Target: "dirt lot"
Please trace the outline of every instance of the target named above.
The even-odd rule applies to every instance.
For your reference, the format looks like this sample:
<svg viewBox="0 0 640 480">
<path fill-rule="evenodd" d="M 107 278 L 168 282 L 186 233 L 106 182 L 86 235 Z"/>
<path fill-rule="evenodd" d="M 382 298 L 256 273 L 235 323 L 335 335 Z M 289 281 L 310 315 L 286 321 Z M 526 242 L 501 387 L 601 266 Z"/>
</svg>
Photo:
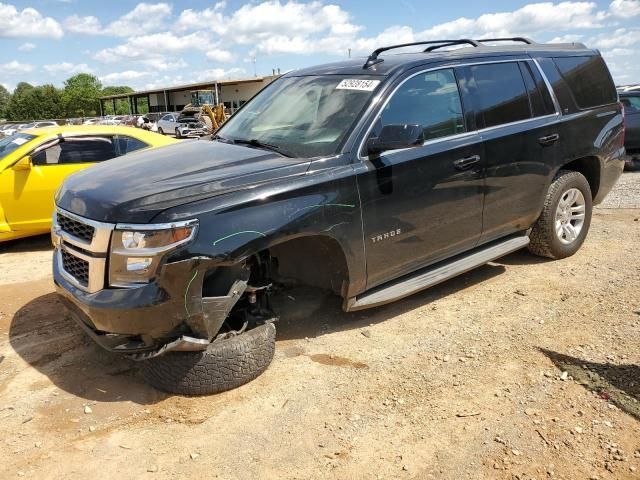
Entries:
<svg viewBox="0 0 640 480">
<path fill-rule="evenodd" d="M 630 202 L 625 191 L 596 214 L 584 249 L 570 259 L 550 263 L 520 252 L 393 305 L 355 314 L 341 313 L 337 299 L 325 295 L 309 306 L 307 290 L 294 293 L 288 318 L 279 322 L 276 358 L 267 372 L 250 384 L 230 392 L 209 397 L 189 398 L 163 395 L 142 383 L 135 363 L 100 350 L 69 320 L 52 292 L 49 265 L 50 251 L 46 237 L 18 242 L 0 248 L 0 478 L 113 478 L 201 478 L 245 479 L 250 478 L 416 478 L 582 479 L 640 478 L 640 195 Z M 640 191 L 640 174 L 625 174 L 622 190 Z"/>
</svg>

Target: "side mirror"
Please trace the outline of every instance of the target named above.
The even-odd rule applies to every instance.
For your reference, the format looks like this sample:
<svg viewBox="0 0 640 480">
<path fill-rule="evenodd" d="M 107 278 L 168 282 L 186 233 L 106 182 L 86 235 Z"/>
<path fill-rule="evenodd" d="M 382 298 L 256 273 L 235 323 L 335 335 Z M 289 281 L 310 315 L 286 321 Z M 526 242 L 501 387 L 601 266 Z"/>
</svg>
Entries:
<svg viewBox="0 0 640 480">
<path fill-rule="evenodd" d="M 25 156 L 13 165 L 12 169 L 15 171 L 21 171 L 30 170 L 32 166 L 31 156 Z"/>
<path fill-rule="evenodd" d="M 383 127 L 380 135 L 369 139 L 367 143 L 367 148 L 368 154 L 377 154 L 389 150 L 409 148 L 421 145 L 424 141 L 424 135 L 422 126 L 409 124 L 391 124 Z"/>
</svg>

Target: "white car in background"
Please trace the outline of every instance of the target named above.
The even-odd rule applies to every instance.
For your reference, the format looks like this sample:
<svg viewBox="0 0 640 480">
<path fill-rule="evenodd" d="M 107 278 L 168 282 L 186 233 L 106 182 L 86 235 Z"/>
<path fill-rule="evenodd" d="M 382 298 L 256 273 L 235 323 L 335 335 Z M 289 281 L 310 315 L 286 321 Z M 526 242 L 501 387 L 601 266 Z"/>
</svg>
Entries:
<svg viewBox="0 0 640 480">
<path fill-rule="evenodd" d="M 165 134 L 175 134 L 176 138 L 193 137 L 200 137 L 208 134 L 209 132 L 206 124 L 191 117 L 186 117 L 180 118 L 179 113 L 167 113 L 160 118 L 157 123 L 158 133 Z"/>
<path fill-rule="evenodd" d="M 158 129 L 158 133 L 162 134 L 175 133 L 176 129 L 178 126 L 177 120 L 178 116 L 178 113 L 166 113 L 158 120 L 157 125 Z"/>
<path fill-rule="evenodd" d="M 2 132 L 4 136 L 10 136 L 25 128 L 28 124 L 14 124 L 4 129 Z"/>
<path fill-rule="evenodd" d="M 59 126 L 58 122 L 52 121 L 35 121 L 37 122 L 33 122 L 26 124 L 17 130 L 33 129 L 36 128 L 41 128 Z"/>
</svg>

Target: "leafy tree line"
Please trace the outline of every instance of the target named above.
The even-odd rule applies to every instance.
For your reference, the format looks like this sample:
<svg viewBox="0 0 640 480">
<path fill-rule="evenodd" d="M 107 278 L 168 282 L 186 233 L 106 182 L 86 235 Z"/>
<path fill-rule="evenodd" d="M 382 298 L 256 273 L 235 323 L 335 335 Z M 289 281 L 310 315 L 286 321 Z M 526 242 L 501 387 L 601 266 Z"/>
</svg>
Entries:
<svg viewBox="0 0 640 480">
<path fill-rule="evenodd" d="M 130 87 L 122 86 L 103 87 L 100 81 L 93 75 L 82 73 L 71 77 L 64 82 L 63 88 L 57 88 L 50 84 L 35 86 L 25 82 L 20 82 L 12 94 L 0 84 L 0 117 L 13 121 L 97 116 L 100 112 L 99 97 L 123 93 L 128 93 L 134 91 Z M 115 112 L 113 112 L 112 102 L 105 102 L 106 109 L 105 114 L 125 114 L 129 112 L 126 100 L 117 100 Z"/>
</svg>

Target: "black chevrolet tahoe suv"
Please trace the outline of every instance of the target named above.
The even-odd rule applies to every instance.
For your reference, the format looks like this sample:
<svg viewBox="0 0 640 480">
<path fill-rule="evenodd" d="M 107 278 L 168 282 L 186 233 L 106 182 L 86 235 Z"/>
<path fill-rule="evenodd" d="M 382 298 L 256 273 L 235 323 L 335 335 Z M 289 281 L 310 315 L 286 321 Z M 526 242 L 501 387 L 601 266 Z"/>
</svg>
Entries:
<svg viewBox="0 0 640 480">
<path fill-rule="evenodd" d="M 602 201 L 623 171 L 623 116 L 616 89 L 601 54 L 580 44 L 539 44 L 524 38 L 481 40 L 444 40 L 379 48 L 366 59 L 345 61 L 290 72 L 268 85 L 207 140 L 194 140 L 113 160 L 70 176 L 58 192 L 52 237 L 55 246 L 53 272 L 58 293 L 74 319 L 103 347 L 141 361 L 143 377 L 158 389 L 182 394 L 205 394 L 235 387 L 261 374 L 272 360 L 275 342 L 276 296 L 297 283 L 331 290 L 342 297 L 344 311 L 364 309 L 397 300 L 526 246 L 535 255 L 559 259 L 573 255 L 584 242 L 591 220 L 592 206 Z"/>
</svg>

